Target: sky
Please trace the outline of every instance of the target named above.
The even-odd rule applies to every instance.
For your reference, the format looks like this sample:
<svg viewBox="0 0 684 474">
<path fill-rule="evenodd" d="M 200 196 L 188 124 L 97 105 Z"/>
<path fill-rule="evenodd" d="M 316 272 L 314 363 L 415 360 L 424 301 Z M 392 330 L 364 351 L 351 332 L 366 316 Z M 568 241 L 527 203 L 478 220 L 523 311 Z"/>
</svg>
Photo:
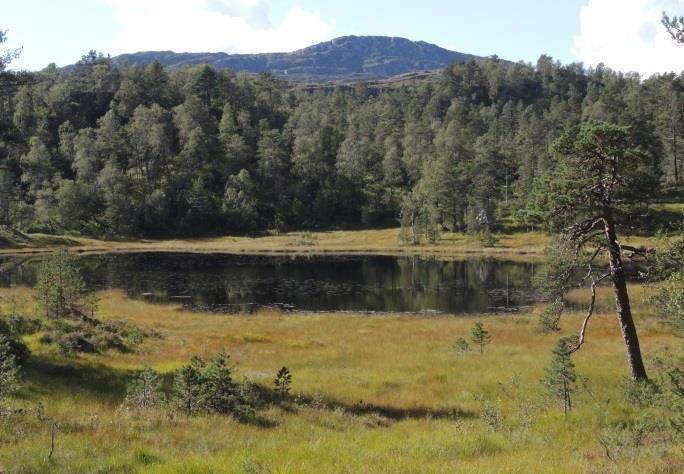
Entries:
<svg viewBox="0 0 684 474">
<path fill-rule="evenodd" d="M 601 62 L 615 70 L 639 72 L 644 75 L 684 70 L 684 46 L 674 45 L 660 23 L 661 12 L 684 16 L 684 0 L 422 0 L 418 1 L 372 0 L 321 1 L 300 0 L 0 0 L 0 30 L 7 30 L 8 40 L 1 49 L 23 48 L 21 56 L 11 64 L 13 69 L 38 70 L 53 62 L 60 66 L 71 64 L 91 50 L 113 55 L 129 52 L 153 50 L 172 50 L 178 52 L 209 52 L 248 53 L 291 51 L 344 35 L 386 35 L 426 41 L 452 50 L 484 56 L 494 55 L 513 61 L 535 62 L 541 54 L 547 54 L 563 63 L 580 62 L 592 67 Z"/>
</svg>

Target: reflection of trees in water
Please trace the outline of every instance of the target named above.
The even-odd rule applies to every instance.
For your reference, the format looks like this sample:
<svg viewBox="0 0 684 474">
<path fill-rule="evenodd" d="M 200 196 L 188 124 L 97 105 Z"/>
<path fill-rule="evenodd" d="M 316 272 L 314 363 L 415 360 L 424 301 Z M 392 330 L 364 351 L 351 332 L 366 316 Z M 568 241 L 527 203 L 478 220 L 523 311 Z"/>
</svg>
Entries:
<svg viewBox="0 0 684 474">
<path fill-rule="evenodd" d="M 38 262 L 37 258 L 21 256 L 22 257 L 6 257 L 0 258 L 0 285 L 5 286 L 9 286 L 13 284 L 19 284 L 34 285 L 36 280 L 36 272 L 34 263 Z"/>
<path fill-rule="evenodd" d="M 78 261 L 89 287 L 123 288 L 132 296 L 161 302 L 168 301 L 179 302 L 174 297 L 189 295 L 197 306 L 285 303 L 312 310 L 360 310 L 403 311 L 438 310 L 449 312 L 473 312 L 504 304 L 516 305 L 525 300 L 524 292 L 529 292 L 532 265 L 502 262 L 491 259 L 454 260 L 413 256 L 399 257 L 368 256 L 364 257 L 258 257 L 192 254 L 112 254 L 80 257 Z M 11 281 L 31 279 L 27 270 L 23 274 L 13 270 Z M 36 268 L 33 263 L 22 267 Z"/>
</svg>

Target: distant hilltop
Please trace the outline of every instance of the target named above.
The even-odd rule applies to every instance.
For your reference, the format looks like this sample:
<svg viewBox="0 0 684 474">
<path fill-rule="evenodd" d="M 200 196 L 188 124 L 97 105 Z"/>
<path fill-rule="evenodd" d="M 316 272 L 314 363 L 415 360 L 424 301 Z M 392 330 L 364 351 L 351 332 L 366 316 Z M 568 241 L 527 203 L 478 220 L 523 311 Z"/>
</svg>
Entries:
<svg viewBox="0 0 684 474">
<path fill-rule="evenodd" d="M 323 81 L 344 80 L 382 79 L 413 72 L 442 69 L 454 63 L 481 58 L 469 54 L 447 50 L 436 45 L 420 41 L 412 41 L 404 38 L 380 36 L 344 36 L 289 53 L 237 54 L 217 53 L 177 53 L 170 51 L 153 51 L 119 55 L 113 58 L 116 63 L 127 63 L 131 65 L 146 65 L 156 60 L 170 68 L 206 63 L 220 70 L 230 69 L 239 72 L 257 73 L 268 72 L 280 77 L 285 77 L 295 80 L 319 82 Z"/>
</svg>

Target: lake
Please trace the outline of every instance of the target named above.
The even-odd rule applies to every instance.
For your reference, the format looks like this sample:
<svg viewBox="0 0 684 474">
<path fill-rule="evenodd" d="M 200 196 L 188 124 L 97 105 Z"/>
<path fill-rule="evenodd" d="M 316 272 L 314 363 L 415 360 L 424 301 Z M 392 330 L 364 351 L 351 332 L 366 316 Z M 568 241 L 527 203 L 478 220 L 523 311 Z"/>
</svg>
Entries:
<svg viewBox="0 0 684 474">
<path fill-rule="evenodd" d="M 158 303 L 179 303 L 193 309 L 221 312 L 248 312 L 258 307 L 276 306 L 288 311 L 331 311 L 423 313 L 474 313 L 498 311 L 513 311 L 532 304 L 539 295 L 532 289 L 531 280 L 538 264 L 509 262 L 483 258 L 463 260 L 417 257 L 367 256 L 251 256 L 216 254 L 162 253 L 134 253 L 79 256 L 77 261 L 88 286 L 93 289 L 115 288 L 124 290 L 130 297 Z M 0 285 L 34 285 L 40 257 L 0 257 Z"/>
</svg>

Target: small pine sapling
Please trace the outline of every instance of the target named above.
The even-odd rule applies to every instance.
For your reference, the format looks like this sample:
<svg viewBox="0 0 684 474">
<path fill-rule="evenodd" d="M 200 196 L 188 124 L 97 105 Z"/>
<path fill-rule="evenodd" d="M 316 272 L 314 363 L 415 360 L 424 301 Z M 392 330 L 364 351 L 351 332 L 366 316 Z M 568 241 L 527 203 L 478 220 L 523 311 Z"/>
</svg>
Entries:
<svg viewBox="0 0 684 474">
<path fill-rule="evenodd" d="M 464 338 L 460 337 L 454 341 L 453 348 L 457 355 L 464 355 L 468 352 L 470 351 L 470 345 Z"/>
<path fill-rule="evenodd" d="M 487 330 L 484 327 L 483 322 L 477 321 L 473 327 L 471 331 L 471 342 L 476 345 L 480 346 L 480 353 L 483 353 L 485 346 L 491 342 L 491 337 Z"/>
<path fill-rule="evenodd" d="M 281 400 L 284 400 L 289 393 L 292 381 L 292 375 L 288 368 L 284 366 L 278 372 L 274 381 L 275 388 L 274 389 L 275 393 L 279 396 Z"/>
<path fill-rule="evenodd" d="M 546 386 L 551 396 L 557 399 L 562 403 L 565 416 L 572 410 L 572 404 L 571 395 L 575 391 L 574 386 L 577 378 L 574 364 L 571 358 L 571 347 L 577 342 L 575 337 L 564 337 L 559 339 L 556 345 L 552 351 L 553 357 L 549 366 L 546 370 L 546 374 L 541 383 Z"/>
<path fill-rule="evenodd" d="M 140 409 L 142 410 L 154 408 L 162 405 L 165 401 L 162 389 L 162 381 L 160 376 L 155 370 L 148 366 L 137 372 L 129 382 L 127 388 L 127 393 L 124 402 L 124 406 L 133 409 Z"/>
</svg>

